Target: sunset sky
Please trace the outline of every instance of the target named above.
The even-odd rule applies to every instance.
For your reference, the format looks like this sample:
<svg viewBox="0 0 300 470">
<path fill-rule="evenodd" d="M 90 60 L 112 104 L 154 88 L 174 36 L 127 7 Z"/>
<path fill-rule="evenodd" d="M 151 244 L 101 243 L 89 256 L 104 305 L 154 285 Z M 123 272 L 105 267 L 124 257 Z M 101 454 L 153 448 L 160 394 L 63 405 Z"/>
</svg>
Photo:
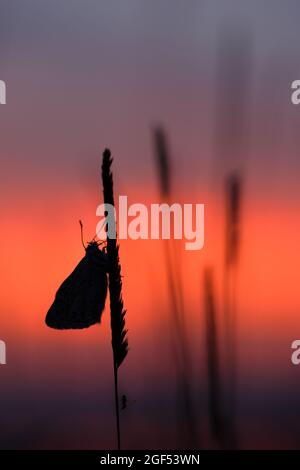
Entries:
<svg viewBox="0 0 300 470">
<path fill-rule="evenodd" d="M 222 334 L 222 285 L 224 250 L 224 175 L 237 168 L 243 176 L 241 248 L 238 282 L 238 420 L 243 447 L 299 447 L 300 369 L 290 363 L 291 342 L 300 337 L 300 300 L 299 291 L 300 241 L 299 194 L 300 107 L 291 105 L 290 82 L 300 78 L 299 45 L 299 1 L 261 1 L 141 0 L 0 0 L 0 78 L 7 84 L 7 104 L 0 107 L 1 202 L 0 339 L 7 343 L 7 366 L 0 366 L 0 448 L 110 448 L 114 446 L 113 383 L 108 306 L 101 325 L 82 331 L 56 331 L 46 328 L 44 318 L 58 287 L 83 256 L 78 220 L 84 220 L 86 240 L 93 239 L 98 220 L 94 212 L 102 199 L 100 166 L 102 149 L 109 147 L 112 151 L 116 195 L 127 195 L 130 203 L 139 202 L 147 205 L 160 200 L 153 150 L 152 129 L 158 124 L 165 128 L 172 159 L 172 202 L 205 204 L 205 246 L 200 252 L 185 252 L 183 243 L 178 243 L 193 369 L 193 397 L 201 434 L 207 423 L 203 280 L 203 267 L 212 265 L 216 274 L 217 310 Z M 125 448 L 180 448 L 175 416 L 176 398 L 170 339 L 170 316 L 166 274 L 161 241 L 123 241 L 120 247 L 130 351 L 120 371 L 121 393 L 128 395 L 129 405 L 121 416 Z M 230 118 L 236 111 L 237 121 Z"/>
</svg>

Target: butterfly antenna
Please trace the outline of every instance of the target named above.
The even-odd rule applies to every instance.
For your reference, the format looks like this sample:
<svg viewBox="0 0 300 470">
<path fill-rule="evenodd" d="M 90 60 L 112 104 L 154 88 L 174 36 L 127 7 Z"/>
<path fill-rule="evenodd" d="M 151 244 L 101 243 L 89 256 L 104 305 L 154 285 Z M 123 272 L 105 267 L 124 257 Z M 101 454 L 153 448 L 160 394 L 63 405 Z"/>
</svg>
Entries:
<svg viewBox="0 0 300 470">
<path fill-rule="evenodd" d="M 98 246 L 100 246 L 106 243 L 106 240 L 101 240 L 97 242 Z"/>
<path fill-rule="evenodd" d="M 79 220 L 79 222 L 81 230 L 81 241 L 84 248 L 86 251 L 86 245 L 84 244 L 83 233 L 83 224 L 81 220 Z"/>
<path fill-rule="evenodd" d="M 98 237 L 98 233 L 101 232 L 102 228 L 107 224 L 107 219 L 105 218 L 101 226 L 100 230 L 96 234 L 92 240 L 92 242 L 96 240 L 95 239 Z M 103 241 L 103 242 L 104 243 L 106 240 Z M 102 241 L 101 242 L 102 244 Z"/>
</svg>

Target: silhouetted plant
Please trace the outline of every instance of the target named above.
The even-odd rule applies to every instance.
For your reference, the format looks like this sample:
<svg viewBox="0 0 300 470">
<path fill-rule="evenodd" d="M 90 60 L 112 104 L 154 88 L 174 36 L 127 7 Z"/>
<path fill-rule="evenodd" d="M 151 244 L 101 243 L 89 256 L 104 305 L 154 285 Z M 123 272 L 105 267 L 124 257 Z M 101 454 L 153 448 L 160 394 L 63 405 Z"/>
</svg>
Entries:
<svg viewBox="0 0 300 470">
<path fill-rule="evenodd" d="M 224 439 L 224 421 L 222 397 L 219 351 L 218 342 L 217 319 L 215 295 L 213 280 L 213 273 L 212 269 L 206 268 L 204 272 L 204 300 L 206 327 L 207 366 L 208 378 L 208 389 L 209 413 L 211 432 L 214 439 L 222 446 Z"/>
<path fill-rule="evenodd" d="M 241 178 L 237 172 L 233 172 L 227 177 L 226 184 L 226 210 L 227 218 L 226 222 L 227 226 L 226 233 L 226 263 L 228 267 L 233 267 L 237 265 L 238 257 L 240 233 L 239 232 L 240 228 L 241 192 Z"/>
<path fill-rule="evenodd" d="M 126 311 L 123 306 L 122 291 L 121 269 L 119 257 L 119 249 L 116 238 L 110 238 L 107 233 L 107 252 L 109 267 L 109 283 L 110 305 L 111 328 L 112 338 L 113 361 L 115 394 L 115 400 L 117 435 L 118 449 L 121 448 L 120 428 L 119 407 L 118 382 L 118 369 L 126 357 L 128 352 L 127 330 L 125 328 L 125 317 Z M 105 149 L 103 153 L 102 170 L 102 175 L 104 203 L 114 206 L 113 179 L 111 169 L 112 160 L 110 150 Z M 116 220 L 110 220 L 110 223 L 116 225 Z"/>
<path fill-rule="evenodd" d="M 188 433 L 189 441 L 189 445 L 194 446 L 195 442 L 196 428 L 195 417 L 193 408 L 191 388 L 190 384 L 191 376 L 191 365 L 185 317 L 183 289 L 179 261 L 180 252 L 176 248 L 172 240 L 163 240 L 167 278 L 170 298 L 171 324 L 173 328 L 174 338 L 174 345 L 176 353 L 177 383 L 178 389 L 180 396 L 180 403 L 179 410 L 181 419 L 187 428 L 184 434 Z M 153 131 L 154 145 L 157 170 L 161 198 L 163 202 L 170 203 L 171 195 L 171 178 L 172 168 L 165 131 L 160 127 L 156 127 Z"/>
<path fill-rule="evenodd" d="M 236 446 L 237 437 L 235 427 L 235 416 L 237 385 L 237 360 L 236 343 L 237 339 L 236 334 L 236 292 L 237 274 L 240 240 L 241 197 L 242 195 L 242 180 L 238 172 L 233 172 L 226 178 L 225 187 L 226 219 L 225 248 L 224 290 L 224 308 L 227 354 L 227 374 L 229 386 L 228 393 L 228 416 L 227 420 L 232 448 Z"/>
</svg>

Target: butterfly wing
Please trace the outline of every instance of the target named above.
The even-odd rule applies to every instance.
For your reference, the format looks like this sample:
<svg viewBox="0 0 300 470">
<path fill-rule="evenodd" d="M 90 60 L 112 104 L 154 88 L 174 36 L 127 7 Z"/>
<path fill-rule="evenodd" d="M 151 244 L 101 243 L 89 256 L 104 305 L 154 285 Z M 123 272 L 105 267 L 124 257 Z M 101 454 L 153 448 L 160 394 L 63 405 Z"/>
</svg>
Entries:
<svg viewBox="0 0 300 470">
<path fill-rule="evenodd" d="M 105 303 L 107 292 L 107 278 L 106 271 L 101 258 L 100 261 L 95 257 L 88 256 L 86 255 L 79 263 L 74 270 L 61 285 L 56 294 L 55 299 L 46 316 L 46 321 L 47 326 L 57 329 L 79 329 L 86 328 L 92 325 L 100 322 Z M 101 253 L 99 249 L 99 258 Z"/>
</svg>

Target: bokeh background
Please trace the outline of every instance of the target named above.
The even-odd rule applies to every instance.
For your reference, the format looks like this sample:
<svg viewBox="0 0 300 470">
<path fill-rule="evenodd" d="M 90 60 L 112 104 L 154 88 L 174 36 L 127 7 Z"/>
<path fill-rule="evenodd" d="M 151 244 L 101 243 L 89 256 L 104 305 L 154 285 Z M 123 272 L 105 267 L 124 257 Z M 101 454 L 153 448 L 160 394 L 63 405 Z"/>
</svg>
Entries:
<svg viewBox="0 0 300 470">
<path fill-rule="evenodd" d="M 220 342 L 220 360 L 222 364 L 222 282 L 224 259 L 224 178 L 233 169 L 243 176 L 240 252 L 237 285 L 237 389 L 236 422 L 239 448 L 300 448 L 300 368 L 291 364 L 291 342 L 300 336 L 299 268 L 300 264 L 299 180 L 300 108 L 291 104 L 291 81 L 299 79 L 300 9 L 299 1 L 162 0 L 0 0 L 0 78 L 7 83 L 7 105 L 0 107 L 1 255 L 0 338 L 7 343 L 7 365 L 0 367 L 0 447 L 4 449 L 106 449 L 115 447 L 113 380 L 108 308 L 104 313 L 102 324 L 81 332 L 48 330 L 43 321 L 56 290 L 83 255 L 77 219 L 84 219 L 86 239 L 94 237 L 97 220 L 95 210 L 102 201 L 100 170 L 102 148 L 110 146 L 114 157 L 115 192 L 129 197 L 129 203 L 140 202 L 146 204 L 160 200 L 153 141 L 153 125 L 165 128 L 172 165 L 172 201 L 205 203 L 205 249 L 189 253 L 178 243 L 190 356 L 189 385 L 196 426 L 192 442 L 188 441 L 178 418 L 178 400 L 172 342 L 172 318 L 162 242 L 122 240 L 120 246 L 130 351 L 120 370 L 120 389 L 128 397 L 128 406 L 121 414 L 123 448 L 151 448 L 216 447 L 209 433 L 207 368 L 206 364 L 203 271 L 208 264 L 214 268 L 216 305 Z"/>
</svg>

